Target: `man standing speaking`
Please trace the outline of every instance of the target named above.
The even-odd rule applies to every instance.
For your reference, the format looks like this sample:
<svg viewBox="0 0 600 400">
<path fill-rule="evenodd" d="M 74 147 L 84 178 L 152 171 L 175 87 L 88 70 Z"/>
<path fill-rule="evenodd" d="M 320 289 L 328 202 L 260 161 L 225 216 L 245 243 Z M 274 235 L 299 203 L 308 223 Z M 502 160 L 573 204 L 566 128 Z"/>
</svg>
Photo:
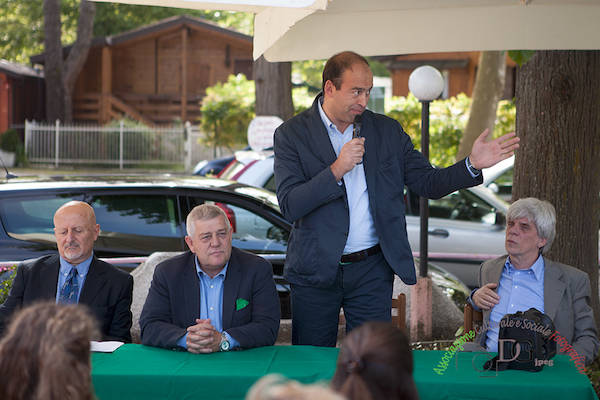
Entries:
<svg viewBox="0 0 600 400">
<path fill-rule="evenodd" d="M 481 170 L 509 157 L 518 146 L 519 139 L 512 133 L 487 142 L 488 130 L 484 131 L 474 143 L 470 156 L 447 168 L 437 170 L 413 146 L 409 137 L 395 120 L 365 109 L 373 83 L 373 75 L 365 58 L 353 52 L 342 52 L 329 59 L 324 67 L 322 91 L 315 100 L 311 108 L 282 124 L 275 132 L 274 141 L 275 162 L 274 166 L 278 200 L 283 214 L 294 225 L 289 239 L 284 276 L 291 284 L 292 318 L 292 343 L 335 347 L 340 307 L 344 308 L 348 331 L 367 321 L 391 319 L 391 302 L 394 272 L 407 284 L 417 283 L 412 254 L 407 237 L 404 208 L 404 185 L 422 197 L 439 198 L 461 188 L 473 186 L 482 183 Z M 360 133 L 355 122 L 356 116 L 361 116 Z"/>
</svg>

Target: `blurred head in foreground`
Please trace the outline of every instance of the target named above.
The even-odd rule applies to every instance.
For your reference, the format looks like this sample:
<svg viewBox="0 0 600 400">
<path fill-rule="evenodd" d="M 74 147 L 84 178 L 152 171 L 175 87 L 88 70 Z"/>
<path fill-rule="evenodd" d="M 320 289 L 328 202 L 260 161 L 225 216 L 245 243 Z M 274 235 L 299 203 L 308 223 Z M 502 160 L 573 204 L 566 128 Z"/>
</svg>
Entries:
<svg viewBox="0 0 600 400">
<path fill-rule="evenodd" d="M 0 399 L 23 400 L 94 399 L 91 382 L 90 341 L 99 337 L 95 322 L 82 305 L 60 305 L 48 302 L 36 304 L 23 309 L 15 315 L 0 343 Z"/>
<path fill-rule="evenodd" d="M 351 332 L 343 341 L 337 363 L 336 371 L 331 384 L 334 389 L 345 396 L 350 400 L 398 400 L 402 399 L 413 400 L 418 399 L 418 395 L 413 377 L 413 362 L 412 355 L 407 337 L 402 331 L 388 322 L 368 322 Z"/>
<path fill-rule="evenodd" d="M 331 389 L 326 386 L 316 384 L 308 385 L 304 385 L 297 382 L 289 380 L 279 375 L 271 374 L 262 378 L 253 385 L 246 396 L 246 400 L 344 400 L 345 398 L 336 393 Z"/>
</svg>

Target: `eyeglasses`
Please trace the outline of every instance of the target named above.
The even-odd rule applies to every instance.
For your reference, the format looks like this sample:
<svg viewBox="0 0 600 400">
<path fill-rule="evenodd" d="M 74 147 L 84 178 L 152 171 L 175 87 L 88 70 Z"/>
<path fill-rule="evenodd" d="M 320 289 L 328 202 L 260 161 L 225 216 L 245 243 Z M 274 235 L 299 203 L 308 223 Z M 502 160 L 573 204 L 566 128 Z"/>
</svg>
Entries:
<svg viewBox="0 0 600 400">
<path fill-rule="evenodd" d="M 352 88 L 350 92 L 353 98 L 355 98 L 359 97 L 363 95 L 367 95 L 365 96 L 368 97 L 370 96 L 371 88 L 366 89 L 364 88 Z"/>
</svg>

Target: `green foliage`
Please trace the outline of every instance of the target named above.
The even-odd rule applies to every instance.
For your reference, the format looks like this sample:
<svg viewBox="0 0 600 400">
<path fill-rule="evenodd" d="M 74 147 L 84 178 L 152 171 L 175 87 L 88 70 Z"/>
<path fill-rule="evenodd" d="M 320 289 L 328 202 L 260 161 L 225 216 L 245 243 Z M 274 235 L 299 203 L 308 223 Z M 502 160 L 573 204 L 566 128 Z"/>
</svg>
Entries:
<svg viewBox="0 0 600 400">
<path fill-rule="evenodd" d="M 17 152 L 18 148 L 23 146 L 21 139 L 17 131 L 13 129 L 9 129 L 0 135 L 0 149 L 9 152 Z"/>
<path fill-rule="evenodd" d="M 11 152 L 16 154 L 16 165 L 22 166 L 27 165 L 27 161 L 25 153 L 24 145 L 19 134 L 15 129 L 9 129 L 0 135 L 0 149 L 5 150 L 3 151 Z"/>
<path fill-rule="evenodd" d="M 367 57 L 369 64 L 374 76 L 385 77 L 389 77 L 390 73 L 388 69 L 384 63 L 383 65 L 383 63 L 373 59 L 374 58 Z"/>
<path fill-rule="evenodd" d="M 203 131 L 207 133 L 205 143 L 214 147 L 221 146 L 232 148 L 236 145 L 247 143 L 247 127 L 254 116 L 255 90 L 254 82 L 247 80 L 243 73 L 236 76 L 230 75 L 226 83 L 219 83 L 206 89 L 206 95 L 203 99 L 201 109 L 202 113 L 201 124 Z"/>
<path fill-rule="evenodd" d="M 463 94 L 444 100 L 438 100 L 430 103 L 430 159 L 432 164 L 442 167 L 450 166 L 454 163 L 460 140 L 467 122 L 471 99 Z M 393 97 L 390 101 L 386 101 L 386 115 L 397 120 L 411 138 L 415 148 L 421 149 L 421 106 L 419 101 L 410 93 L 408 97 Z M 494 137 L 513 131 L 515 127 L 515 106 L 513 102 L 507 101 L 500 101 L 498 109 Z"/>
<path fill-rule="evenodd" d="M 292 89 L 292 94 L 294 109 L 294 113 L 297 114 L 311 107 L 312 103 L 314 100 L 315 95 L 310 93 L 307 87 L 300 87 Z"/>
<path fill-rule="evenodd" d="M 510 50 L 512 51 L 508 51 L 508 54 L 511 59 L 520 67 L 524 64 L 534 55 L 535 51 L 533 50 Z"/>
<path fill-rule="evenodd" d="M 94 21 L 94 36 L 101 36 L 111 35 L 124 32 L 166 18 L 178 15 L 187 14 L 191 16 L 204 18 L 213 21 L 222 26 L 230 27 L 248 35 L 252 35 L 253 25 L 253 15 L 248 13 L 221 11 L 210 11 L 110 3 L 96 3 L 96 13 Z M 29 64 L 29 58 L 33 55 L 43 53 L 44 46 L 43 0 L 0 0 L 0 50 L 1 58 L 11 61 L 25 64 Z M 60 0 L 61 5 L 62 41 L 63 45 L 69 45 L 75 41 L 77 28 L 80 0 Z"/>
<path fill-rule="evenodd" d="M 309 92 L 314 96 L 321 91 L 322 83 L 322 73 L 326 60 L 308 60 L 304 61 L 292 62 L 292 81 L 295 83 L 301 83 L 308 87 Z"/>
<path fill-rule="evenodd" d="M 10 289 L 12 286 L 13 281 L 16 274 L 17 265 L 14 265 L 6 267 L 0 267 L 0 304 L 3 304 L 8 296 Z"/>
</svg>

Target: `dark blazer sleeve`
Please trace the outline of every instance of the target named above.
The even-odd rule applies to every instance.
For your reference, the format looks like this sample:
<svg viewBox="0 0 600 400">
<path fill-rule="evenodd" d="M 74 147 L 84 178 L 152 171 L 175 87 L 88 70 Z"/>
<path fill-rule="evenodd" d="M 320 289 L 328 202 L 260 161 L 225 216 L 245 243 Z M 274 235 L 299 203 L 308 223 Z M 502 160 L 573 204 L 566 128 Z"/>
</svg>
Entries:
<svg viewBox="0 0 600 400">
<path fill-rule="evenodd" d="M 272 265 L 260 257 L 233 248 L 229 267 L 235 267 L 228 271 L 228 276 L 225 282 L 223 325 L 224 330 L 240 343 L 241 348 L 249 348 L 273 345 L 276 340 L 280 323 L 280 302 L 273 279 Z M 242 308 L 237 307 L 236 303 L 238 299 L 248 300 L 249 304 Z M 239 287 L 234 297 L 227 293 L 232 287 Z M 233 313 L 230 324 L 226 319 L 228 315 L 227 308 Z"/>
<path fill-rule="evenodd" d="M 131 342 L 131 336 L 130 332 L 132 321 L 131 305 L 132 301 L 133 279 L 131 275 L 118 269 L 111 265 L 94 257 L 79 298 L 79 303 L 87 306 L 95 317 L 100 325 L 103 340 L 114 340 L 126 342 Z"/>
<path fill-rule="evenodd" d="M 118 286 L 118 290 L 117 301 L 114 306 L 108 329 L 104 337 L 104 340 L 116 340 L 131 343 L 131 337 L 132 315 L 131 310 L 133 287 L 133 278 L 130 274 L 126 274 L 120 278 L 121 282 Z"/>
<path fill-rule="evenodd" d="M 298 220 L 324 204 L 328 203 L 337 198 L 343 197 L 345 192 L 343 187 L 337 183 L 330 167 L 336 158 L 323 123 L 315 110 L 306 113 L 281 125 L 276 131 L 274 137 L 274 172 L 277 188 L 277 195 L 281 210 L 285 218 L 292 222 Z"/>
<path fill-rule="evenodd" d="M 141 344 L 158 347 L 177 349 L 177 340 L 186 334 L 188 326 L 192 325 L 194 321 L 183 322 L 180 316 L 189 305 L 183 299 L 182 294 L 185 277 L 181 276 L 181 262 L 186 263 L 180 255 L 159 264 L 155 269 L 147 297 L 140 316 Z M 198 287 L 197 280 L 194 284 Z"/>
</svg>

